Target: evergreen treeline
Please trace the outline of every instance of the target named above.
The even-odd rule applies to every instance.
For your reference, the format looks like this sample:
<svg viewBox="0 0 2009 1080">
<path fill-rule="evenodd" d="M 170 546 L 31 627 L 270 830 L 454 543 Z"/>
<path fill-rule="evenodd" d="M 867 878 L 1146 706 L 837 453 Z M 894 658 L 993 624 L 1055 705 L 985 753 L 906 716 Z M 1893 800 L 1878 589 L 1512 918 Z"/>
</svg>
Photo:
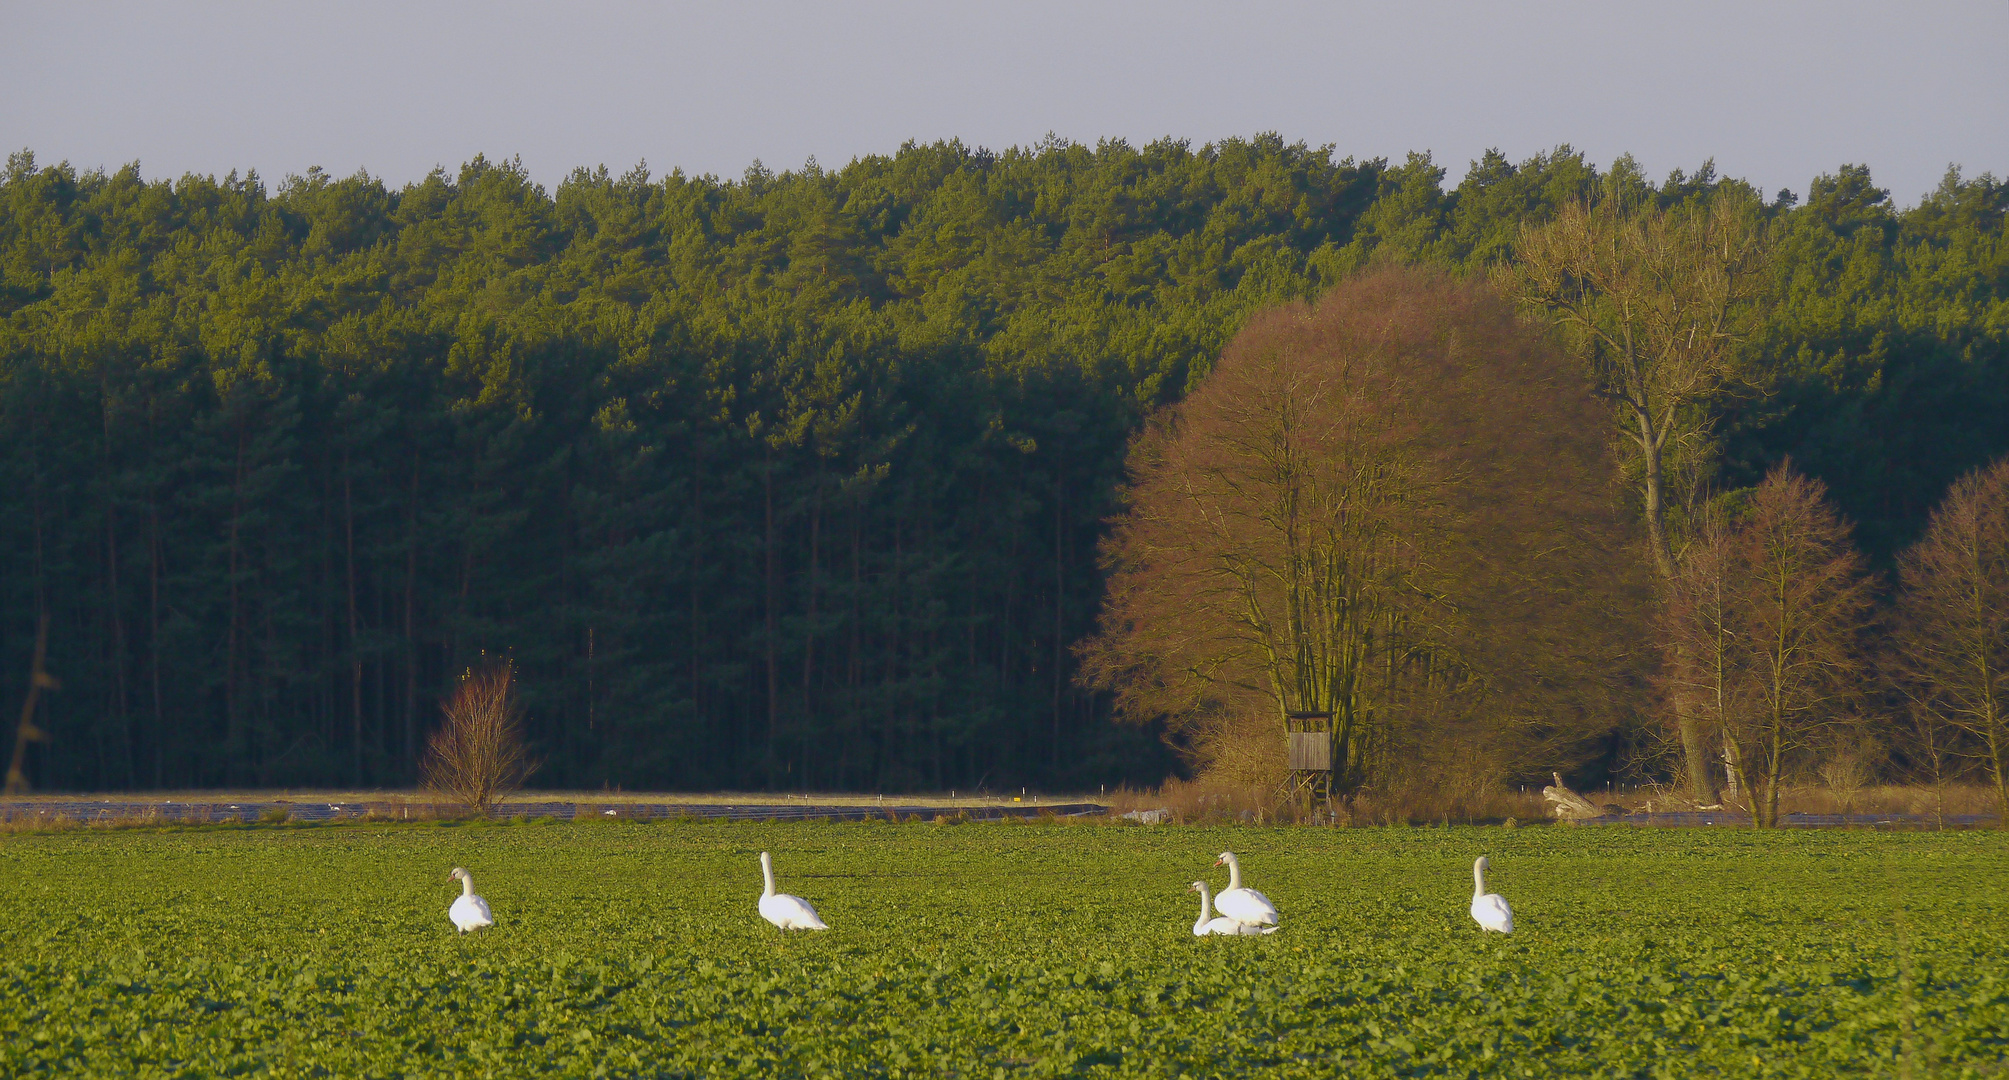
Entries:
<svg viewBox="0 0 2009 1080">
<path fill-rule="evenodd" d="M 1315 293 L 1376 258 L 1475 267 L 1507 256 L 1520 225 L 1611 181 L 1668 204 L 1721 186 L 1710 168 L 1649 185 L 1624 158 L 1607 178 L 1568 147 L 1516 165 L 1490 153 L 1448 194 L 1430 158 L 1358 162 L 1266 137 L 1211 146 L 1048 143 L 999 155 L 950 143 L 777 175 L 755 166 L 740 181 L 581 170 L 548 195 L 512 163 L 476 162 L 403 189 L 311 172 L 268 192 L 256 176 L 154 182 L 11 158 L 0 192 L 0 544 L 0 691 L 19 701 L 39 611 L 51 617 L 50 666 L 65 687 L 46 697 L 32 775 L 43 787 L 409 783 L 442 688 L 485 653 L 516 658 L 546 784 L 887 789 L 1158 779 L 1171 761 L 1151 733 L 1109 725 L 1104 702 L 1073 687 L 1071 644 L 1091 629 L 1101 586 L 1094 555 L 1130 437 L 1150 410 L 1179 397 L 1254 309 Z M 1725 482 L 1750 482 L 1782 456 L 1824 480 L 1878 558 L 1914 536 L 1949 480 L 2009 447 L 2009 190 L 1956 174 L 1917 208 L 1899 212 L 1861 169 L 1842 168 L 1797 203 L 1784 193 L 1766 204 L 1782 232 L 1770 318 L 1746 350 L 1744 391 L 1720 404 Z"/>
</svg>

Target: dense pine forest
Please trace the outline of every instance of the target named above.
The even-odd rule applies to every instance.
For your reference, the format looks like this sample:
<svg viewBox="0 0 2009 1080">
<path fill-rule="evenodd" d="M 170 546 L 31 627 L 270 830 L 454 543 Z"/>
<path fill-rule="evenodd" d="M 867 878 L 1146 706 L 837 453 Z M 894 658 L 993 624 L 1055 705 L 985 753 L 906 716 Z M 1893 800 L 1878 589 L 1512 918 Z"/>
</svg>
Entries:
<svg viewBox="0 0 2009 1080">
<path fill-rule="evenodd" d="M 1073 646 L 1093 630 L 1103 585 L 1095 551 L 1116 503 L 1126 446 L 1148 416 L 1192 388 L 1249 315 L 1385 261 L 1476 271 L 1510 257 L 1521 226 L 1603 192 L 1672 206 L 1732 186 L 1709 166 L 1650 182 L 1628 158 L 1603 171 L 1566 146 L 1517 164 L 1490 153 L 1455 183 L 1428 156 L 1360 161 L 1265 136 L 1207 146 L 1047 143 L 999 154 L 950 142 L 777 175 L 756 164 L 739 180 L 581 170 L 547 193 L 516 163 L 479 160 L 396 191 L 370 176 L 146 180 L 135 165 L 106 175 L 11 156 L 0 192 L 0 585 L 0 701 L 20 702 L 40 618 L 60 691 L 43 696 L 29 774 L 41 788 L 409 784 L 444 688 L 485 656 L 517 662 L 543 785 L 898 790 L 1155 782 L 1177 766 L 1155 731 L 1112 724 L 1108 701 L 1075 685 Z M 1711 402 L 1694 483 L 1749 487 L 1783 459 L 1826 484 L 1874 567 L 1887 568 L 1955 477 L 2009 450 L 2009 184 L 1952 170 L 1936 193 L 1903 209 L 1861 167 L 1841 166 L 1806 192 L 1763 194 L 1777 249 L 1734 386 Z"/>
</svg>

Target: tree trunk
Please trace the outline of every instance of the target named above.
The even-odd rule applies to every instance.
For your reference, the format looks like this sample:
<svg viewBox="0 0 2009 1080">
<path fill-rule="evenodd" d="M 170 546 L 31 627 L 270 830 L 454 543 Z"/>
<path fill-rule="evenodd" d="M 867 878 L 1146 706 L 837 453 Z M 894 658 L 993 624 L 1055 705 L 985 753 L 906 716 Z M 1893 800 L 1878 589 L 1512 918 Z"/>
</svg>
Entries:
<svg viewBox="0 0 2009 1080">
<path fill-rule="evenodd" d="M 1997 795 L 1998 805 L 1998 828 L 2009 831 L 2009 777 L 2005 777 L 2005 748 L 2003 744 L 2003 725 L 1999 716 L 1989 717 L 1987 744 L 1991 773 Z"/>
<path fill-rule="evenodd" d="M 2005 777 L 2005 748 L 2003 744 L 2004 727 L 2001 702 L 1995 692 L 1996 671 L 1991 662 L 1990 651 L 1985 640 L 1976 651 L 1978 674 L 1983 696 L 1985 741 L 1988 753 L 1990 772 L 1996 790 L 1998 807 L 1998 829 L 2009 830 L 2009 777 Z"/>
<path fill-rule="evenodd" d="M 1678 733 L 1682 743 L 1685 769 L 1689 779 L 1690 798 L 1699 805 L 1709 805 L 1721 801 L 1714 779 L 1714 768 L 1703 726 L 1677 699 L 1675 706 Z"/>
<path fill-rule="evenodd" d="M 406 665 L 406 687 L 403 732 L 404 751 L 403 758 L 408 767 L 416 768 L 417 758 L 416 737 L 418 685 L 418 647 L 416 637 L 416 558 L 418 543 L 416 520 L 420 465 L 420 455 L 415 447 L 408 497 L 407 566 L 404 601 L 404 626 Z"/>
<path fill-rule="evenodd" d="M 1672 579 L 1675 571 L 1670 544 L 1665 532 L 1664 513 L 1664 484 L 1662 454 L 1662 437 L 1647 409 L 1635 402 L 1634 408 L 1637 436 L 1642 452 L 1644 474 L 1644 516 L 1653 559 L 1663 581 Z"/>
<path fill-rule="evenodd" d="M 846 668 L 846 724 L 836 784 L 841 788 L 849 786 L 854 765 L 851 753 L 860 725 L 859 699 L 862 681 L 862 628 L 863 606 L 862 571 L 862 508 L 855 488 L 850 498 L 851 540 L 851 609 L 849 613 L 849 644 Z"/>
<path fill-rule="evenodd" d="M 224 775 L 228 783 L 237 757 L 241 753 L 240 740 L 241 735 L 236 682 L 238 650 L 239 608 L 239 536 L 242 507 L 242 489 L 244 466 L 245 435 L 240 424 L 233 488 L 232 508 L 228 533 L 228 619 L 225 678 L 226 708 L 226 729 Z"/>
<path fill-rule="evenodd" d="M 1664 520 L 1665 499 L 1662 454 L 1663 435 L 1657 428 L 1649 411 L 1636 400 L 1632 406 L 1637 429 L 1635 435 L 1642 452 L 1644 475 L 1644 517 L 1653 560 L 1664 589 L 1676 573 Z M 1700 723 L 1679 696 L 1672 700 L 1691 800 L 1701 806 L 1719 802 L 1706 735 Z M 1679 667 L 1681 661 L 1677 657 L 1673 662 Z"/>
<path fill-rule="evenodd" d="M 159 529 L 158 498 L 157 493 L 149 501 L 149 624 L 150 676 L 155 729 L 154 752 L 154 788 L 159 789 L 164 786 L 164 753 L 168 735 L 164 718 L 164 706 L 161 684 L 161 628 L 160 609 L 161 543 Z"/>
<path fill-rule="evenodd" d="M 363 785 L 362 706 L 363 683 L 363 660 L 358 630 L 357 587 L 354 548 L 354 522 L 349 454 L 344 454 L 344 509 L 348 637 L 351 656 L 352 722 L 352 783 L 359 788 Z"/>
<path fill-rule="evenodd" d="M 117 718 L 125 760 L 125 783 L 130 787 L 137 779 L 137 760 L 129 708 L 126 662 L 127 645 L 124 630 L 120 591 L 117 528 L 117 491 L 111 447 L 113 431 L 108 382 L 101 364 L 102 464 L 106 498 L 105 540 L 108 608 L 111 636 L 114 714 Z"/>
<path fill-rule="evenodd" d="M 1755 797 L 1753 801 L 1754 826 L 1761 828 L 1777 828 L 1778 806 L 1785 751 L 1784 741 L 1785 737 L 1783 717 L 1778 716 L 1775 709 L 1765 751 L 1765 789 L 1761 802 Z"/>
<path fill-rule="evenodd" d="M 817 631 L 822 479 L 819 472 L 814 485 L 811 520 L 807 590 L 807 614 L 802 671 L 802 737 L 800 755 L 802 786 L 808 787 L 810 733 L 814 727 L 815 701 L 813 689 L 814 667 L 814 653 Z"/>
<path fill-rule="evenodd" d="M 893 555 L 890 585 L 890 632 L 885 639 L 887 660 L 880 676 L 888 685 L 897 684 L 901 675 L 901 664 L 908 650 L 908 631 L 903 609 L 905 577 L 904 543 L 906 536 L 906 501 L 903 497 L 893 517 Z M 873 784 L 880 787 L 890 771 L 890 766 L 898 757 L 908 724 L 904 718 L 907 705 L 903 694 L 883 721 L 882 736 L 873 767 Z"/>
<path fill-rule="evenodd" d="M 1062 488 L 1056 483 L 1054 508 L 1055 522 L 1054 545 L 1054 607 L 1052 665 L 1052 727 L 1051 758 L 1053 766 L 1058 767 L 1061 762 L 1064 628 L 1063 624 L 1064 578 L 1064 509 Z"/>
<path fill-rule="evenodd" d="M 687 652 L 689 690 L 694 720 L 698 727 L 697 735 L 707 742 L 711 742 L 711 733 L 706 722 L 702 695 L 701 644 L 703 640 L 703 625 L 701 603 L 702 538 L 705 534 L 703 514 L 703 502 L 705 470 L 699 443 L 693 446 L 692 485 L 690 499 L 691 538 L 687 545 L 686 571 L 689 589 L 689 606 Z"/>
<path fill-rule="evenodd" d="M 1724 739 L 1723 756 L 1726 784 L 1724 797 L 1726 801 L 1749 801 L 1749 786 L 1744 776 L 1741 750 L 1732 739 Z"/>
<path fill-rule="evenodd" d="M 771 444 L 767 450 L 763 469 L 765 621 L 764 648 L 767 697 L 767 732 L 765 754 L 765 772 L 768 785 L 772 788 L 776 783 L 776 746 L 778 734 L 779 688 L 776 641 L 777 633 L 775 547 L 775 530 L 773 500 L 773 458 Z"/>
</svg>

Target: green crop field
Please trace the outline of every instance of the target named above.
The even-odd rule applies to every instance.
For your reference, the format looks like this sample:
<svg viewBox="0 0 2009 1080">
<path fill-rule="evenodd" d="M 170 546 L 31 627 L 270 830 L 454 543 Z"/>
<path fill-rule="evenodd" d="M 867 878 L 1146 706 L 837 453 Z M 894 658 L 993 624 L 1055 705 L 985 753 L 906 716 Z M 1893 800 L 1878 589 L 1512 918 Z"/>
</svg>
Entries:
<svg viewBox="0 0 2009 1080">
<path fill-rule="evenodd" d="M 1117 1076 L 2002 1076 L 2009 1045 L 2009 846 L 1998 833 L 1886 834 L 1535 828 L 1349 830 L 1028 825 L 587 823 L 570 825 L 275 827 L 0 836 L 0 1075 L 187 1076 Z M 1210 864 L 1223 847 L 1239 852 L 1250 880 L 1283 909 L 1283 931 L 1271 937 L 1194 939 L 1192 879 L 1225 880 Z M 756 917 L 760 849 L 774 851 L 781 890 L 811 899 L 833 929 L 785 936 Z M 1484 937 L 1467 916 L 1472 857 L 1490 855 L 1489 886 L 1514 904 L 1517 933 Z M 446 921 L 452 866 L 469 867 L 498 925 L 460 938 Z"/>
</svg>

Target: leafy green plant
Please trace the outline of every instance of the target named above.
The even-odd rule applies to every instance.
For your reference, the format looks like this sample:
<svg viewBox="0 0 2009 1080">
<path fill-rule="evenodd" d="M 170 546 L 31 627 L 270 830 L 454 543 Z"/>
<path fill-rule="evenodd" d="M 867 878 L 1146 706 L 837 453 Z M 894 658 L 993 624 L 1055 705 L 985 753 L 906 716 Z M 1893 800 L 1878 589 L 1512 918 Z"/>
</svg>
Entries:
<svg viewBox="0 0 2009 1080">
<path fill-rule="evenodd" d="M 19 835 L 0 840 L 0 1075 L 931 1076 L 1777 1076 L 1984 1073 L 2009 1053 L 2009 908 L 2000 890 L 2009 860 L 1995 835 L 1518 829 L 1132 829 L 609 822 L 602 827 L 185 831 Z M 1284 930 L 1270 938 L 1194 939 L 1186 886 L 1226 847 L 1243 855 L 1246 872 L 1284 911 Z M 834 928 L 812 939 L 785 938 L 755 916 L 759 850 L 787 851 L 791 882 Z M 498 918 L 494 930 L 463 940 L 446 922 L 445 868 L 473 869 Z M 1516 934 L 1484 938 L 1465 914 L 1474 854 L 1492 858 L 1490 884 L 1514 903 Z"/>
</svg>

